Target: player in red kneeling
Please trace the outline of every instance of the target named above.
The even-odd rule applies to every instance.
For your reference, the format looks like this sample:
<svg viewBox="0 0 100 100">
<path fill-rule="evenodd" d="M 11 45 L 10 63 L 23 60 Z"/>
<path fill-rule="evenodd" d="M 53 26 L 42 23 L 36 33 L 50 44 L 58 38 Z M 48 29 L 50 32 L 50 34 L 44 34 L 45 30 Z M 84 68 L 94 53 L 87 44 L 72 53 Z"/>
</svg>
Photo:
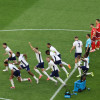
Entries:
<svg viewBox="0 0 100 100">
<path fill-rule="evenodd" d="M 96 35 L 96 29 L 94 28 L 94 24 L 91 24 L 90 27 L 92 28 L 91 33 L 91 39 L 92 43 L 91 44 L 92 48 L 90 52 L 94 52 L 95 51 L 95 47 Z"/>
</svg>

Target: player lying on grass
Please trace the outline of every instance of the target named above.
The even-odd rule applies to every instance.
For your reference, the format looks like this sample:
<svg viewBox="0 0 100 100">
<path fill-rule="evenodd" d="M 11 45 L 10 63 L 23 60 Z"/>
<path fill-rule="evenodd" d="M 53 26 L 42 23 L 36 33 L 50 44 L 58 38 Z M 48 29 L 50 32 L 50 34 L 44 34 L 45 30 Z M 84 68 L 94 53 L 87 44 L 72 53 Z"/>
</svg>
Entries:
<svg viewBox="0 0 100 100">
<path fill-rule="evenodd" d="M 79 73 L 80 74 L 75 77 L 81 77 L 81 69 L 77 67 L 80 66 L 81 62 L 80 59 L 81 57 L 83 44 L 82 41 L 78 40 L 78 37 L 77 36 L 74 38 L 75 40 L 71 49 L 70 52 L 71 53 L 74 48 L 75 50 L 75 68 L 78 68 Z"/>
<path fill-rule="evenodd" d="M 37 84 L 39 83 L 39 80 L 30 70 L 28 62 L 26 61 L 27 59 L 27 55 L 25 54 L 20 54 L 20 52 L 17 52 L 16 55 L 17 58 L 18 56 L 18 63 L 15 63 L 15 64 L 20 66 L 19 69 L 21 70 L 22 69 L 26 69 L 26 70 L 28 73 L 30 75 L 35 79 Z M 25 58 L 24 59 L 24 57 L 25 57 Z"/>
<path fill-rule="evenodd" d="M 52 52 L 56 54 L 57 56 L 61 58 L 61 54 L 59 53 L 55 47 L 54 47 L 49 43 L 47 43 L 47 47 L 50 48 L 50 52 Z M 61 61 L 63 65 L 65 65 L 69 67 L 70 68 L 71 68 L 70 64 L 65 63 L 67 62 Z"/>
<path fill-rule="evenodd" d="M 8 58 L 4 60 L 4 62 L 7 61 L 5 62 L 12 61 L 15 63 L 17 63 L 15 55 L 12 51 L 7 45 L 7 43 L 3 43 L 3 48 L 5 49 L 6 53 L 3 55 L 7 55 L 8 53 L 9 57 Z M 5 71 L 3 72 L 8 71 L 8 67 L 6 65 L 6 69 L 2 70 Z"/>
<path fill-rule="evenodd" d="M 37 69 L 40 68 L 44 74 L 48 77 L 47 80 L 49 80 L 49 76 L 45 70 L 44 67 L 44 61 L 43 61 L 41 53 L 38 49 L 39 48 L 35 48 L 31 45 L 30 41 L 29 44 L 32 50 L 35 52 L 37 61 L 38 61 L 38 65 L 35 66 L 34 69 L 40 76 L 39 75 L 39 79 L 43 76 L 39 70 Z"/>
<path fill-rule="evenodd" d="M 61 61 L 60 57 L 59 57 L 54 53 L 49 50 L 46 50 L 45 54 L 46 52 L 46 54 L 51 56 L 55 64 L 58 65 L 64 70 L 67 75 L 68 78 L 69 74 L 66 69 L 63 65 Z"/>
<path fill-rule="evenodd" d="M 87 73 L 89 69 L 89 67 L 88 58 L 86 54 L 85 54 L 83 58 L 80 59 L 84 62 L 84 65 L 82 66 L 78 66 L 79 68 L 83 70 L 83 74 L 90 75 L 93 77 L 94 76 L 93 72 L 91 72 Z"/>
<path fill-rule="evenodd" d="M 30 78 L 23 78 L 22 80 L 21 75 L 19 70 L 15 65 L 11 64 L 8 64 L 8 62 L 4 62 L 4 66 L 6 67 L 7 65 L 8 67 L 11 71 L 10 81 L 12 86 L 11 88 L 15 88 L 14 82 L 13 79 L 15 77 L 17 77 L 18 81 L 20 82 L 24 81 L 28 81 L 32 82 Z"/>
<path fill-rule="evenodd" d="M 49 70 L 51 67 L 52 71 L 52 74 L 51 72 L 50 77 L 55 77 L 64 85 L 66 85 L 64 81 L 59 77 L 59 73 L 58 72 L 59 70 L 56 64 L 54 64 L 54 62 L 49 58 L 51 57 L 47 57 L 46 59 L 48 63 L 48 68 L 45 70 Z M 56 83 L 58 82 L 56 81 L 55 81 Z"/>
</svg>

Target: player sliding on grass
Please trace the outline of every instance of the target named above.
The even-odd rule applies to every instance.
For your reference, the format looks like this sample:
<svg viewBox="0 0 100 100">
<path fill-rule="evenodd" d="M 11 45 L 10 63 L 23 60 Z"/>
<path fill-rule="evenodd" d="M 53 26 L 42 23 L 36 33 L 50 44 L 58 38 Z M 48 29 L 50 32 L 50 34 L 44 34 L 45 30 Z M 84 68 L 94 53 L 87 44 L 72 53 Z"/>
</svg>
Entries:
<svg viewBox="0 0 100 100">
<path fill-rule="evenodd" d="M 55 53 L 51 52 L 49 51 L 51 50 L 46 50 L 45 54 L 46 52 L 46 54 L 51 56 L 53 60 L 56 65 L 60 65 L 60 67 L 64 70 L 67 75 L 68 78 L 69 74 L 66 69 L 63 65 L 61 61 L 60 57 L 58 57 Z"/>
<path fill-rule="evenodd" d="M 15 88 L 14 82 L 13 79 L 14 77 L 18 77 L 17 78 L 19 82 L 25 81 L 29 81 L 32 82 L 30 78 L 23 78 L 22 80 L 21 75 L 19 70 L 15 65 L 11 64 L 8 64 L 8 62 L 4 62 L 4 64 L 5 68 L 7 66 L 11 71 L 10 81 L 12 86 L 11 88 L 13 88 L 11 89 Z"/>
<path fill-rule="evenodd" d="M 4 62 L 7 61 L 5 62 L 12 61 L 15 63 L 17 63 L 15 55 L 12 51 L 7 45 L 7 43 L 3 43 L 3 48 L 5 49 L 6 53 L 3 55 L 7 55 L 8 53 L 9 57 L 8 58 L 4 60 Z M 5 67 L 7 68 L 2 71 L 5 71 L 3 72 L 8 71 L 8 66 Z"/>
<path fill-rule="evenodd" d="M 81 68 L 83 70 L 83 74 L 90 75 L 93 77 L 94 76 L 93 72 L 91 72 L 87 73 L 89 69 L 89 65 L 87 55 L 85 54 L 83 58 L 80 59 L 84 62 L 84 65 L 80 67 L 80 65 L 79 68 Z"/>
<path fill-rule="evenodd" d="M 30 41 L 29 44 L 32 50 L 35 52 L 37 61 L 38 61 L 38 65 L 34 67 L 34 70 L 40 75 L 39 78 L 40 80 L 42 76 L 43 76 L 38 69 L 39 67 L 41 69 L 44 74 L 48 77 L 47 80 L 49 80 L 49 76 L 45 70 L 44 67 L 44 61 L 43 61 L 41 53 L 38 49 L 39 48 L 35 48 L 31 45 Z"/>
<path fill-rule="evenodd" d="M 47 43 L 47 47 L 50 48 L 50 52 L 52 52 L 56 54 L 57 56 L 61 58 L 61 54 L 57 51 L 55 47 L 54 47 L 49 43 Z M 64 63 L 66 62 L 61 61 L 63 65 L 65 65 L 69 67 L 70 68 L 71 68 L 70 64 Z"/>
<path fill-rule="evenodd" d="M 30 70 L 28 62 L 26 61 L 27 59 L 27 55 L 25 54 L 20 54 L 20 52 L 17 52 L 16 55 L 18 58 L 18 63 L 15 63 L 16 65 L 20 65 L 19 69 L 21 70 L 22 69 L 26 69 L 27 72 L 35 79 L 37 84 L 39 83 L 39 79 L 37 78 L 36 77 Z M 25 58 L 24 59 L 24 57 L 25 57 Z"/>
<path fill-rule="evenodd" d="M 82 41 L 78 40 L 78 39 L 77 35 L 75 38 L 75 42 L 74 42 L 72 47 L 70 51 L 70 54 L 74 48 L 75 50 L 75 67 L 76 69 L 79 65 L 80 67 L 81 62 L 80 59 L 81 57 L 83 44 Z M 77 77 L 81 77 L 81 70 L 82 69 L 78 68 L 79 74 Z"/>
<path fill-rule="evenodd" d="M 55 77 L 64 85 L 66 85 L 64 81 L 59 77 L 59 73 L 58 72 L 59 70 L 56 64 L 54 64 L 54 63 L 48 56 L 46 59 L 48 63 L 48 68 L 45 70 L 49 70 L 51 67 L 52 71 L 52 74 L 51 72 L 50 77 Z M 55 81 L 56 83 L 58 82 L 56 81 Z"/>
</svg>

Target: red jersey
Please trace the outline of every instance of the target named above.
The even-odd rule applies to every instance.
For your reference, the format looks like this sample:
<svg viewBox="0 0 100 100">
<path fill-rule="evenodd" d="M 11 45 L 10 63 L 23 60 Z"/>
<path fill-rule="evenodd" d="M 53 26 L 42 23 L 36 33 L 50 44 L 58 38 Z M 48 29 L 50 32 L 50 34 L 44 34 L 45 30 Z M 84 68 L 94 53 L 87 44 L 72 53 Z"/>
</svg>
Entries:
<svg viewBox="0 0 100 100">
<path fill-rule="evenodd" d="M 96 25 L 96 27 L 97 29 L 96 28 L 97 32 L 100 32 L 100 23 Z"/>
<path fill-rule="evenodd" d="M 94 28 L 92 28 L 91 33 L 91 39 L 96 36 L 96 29 Z"/>
</svg>

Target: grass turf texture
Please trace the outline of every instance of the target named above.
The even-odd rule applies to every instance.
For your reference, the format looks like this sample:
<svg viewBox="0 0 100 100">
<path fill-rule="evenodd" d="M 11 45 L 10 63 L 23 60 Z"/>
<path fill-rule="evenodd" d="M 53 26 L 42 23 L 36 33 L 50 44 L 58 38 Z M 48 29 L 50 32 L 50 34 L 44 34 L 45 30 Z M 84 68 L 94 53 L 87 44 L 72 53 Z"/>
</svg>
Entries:
<svg viewBox="0 0 100 100">
<path fill-rule="evenodd" d="M 21 0 L 23 1 L 18 0 L 2 0 L 4 1 L 0 1 L 0 28 L 1 30 L 10 29 L 23 29 L 21 28 L 27 29 L 25 28 L 44 29 L 49 28 L 53 29 L 57 28 L 58 29 L 66 29 L 90 30 L 89 25 L 92 21 L 94 23 L 96 18 L 99 18 L 98 9 L 100 9 L 99 5 L 100 1 L 98 0 L 74 0 L 72 1 L 66 0 Z M 3 56 L 4 51 L 2 47 L 2 42 L 7 42 L 11 49 L 15 52 L 19 51 L 22 53 L 26 53 L 28 56 L 28 61 L 30 65 L 30 67 L 32 71 L 38 78 L 38 74 L 33 70 L 33 68 L 37 63 L 37 61 L 34 53 L 30 48 L 28 44 L 29 40 L 36 48 L 38 46 L 41 52 L 42 52 L 43 58 L 45 62 L 45 67 L 47 67 L 45 51 L 46 49 L 47 51 L 46 43 L 49 42 L 53 45 L 59 50 L 62 55 L 62 59 L 67 62 L 71 64 L 72 68 L 74 68 L 74 51 L 70 54 L 69 52 L 72 45 L 74 36 L 79 36 L 79 38 L 83 41 L 84 45 L 86 40 L 85 35 L 88 33 L 84 32 L 79 32 L 57 31 L 17 31 L 15 32 L 0 32 L 0 59 L 1 57 L 0 64 L 0 74 L 1 78 L 0 83 L 0 97 L 3 98 L 10 98 L 14 100 L 49 100 L 50 98 L 61 84 L 60 85 L 60 81 L 56 87 L 53 82 L 49 81 L 46 81 L 46 77 L 44 74 L 44 76 L 40 81 L 39 85 L 38 86 L 32 78 L 33 82 L 32 84 L 31 84 L 27 82 L 19 83 L 15 78 L 14 80 L 16 88 L 15 90 L 10 90 L 9 87 L 11 86 L 9 81 L 10 71 L 6 73 L 2 72 L 4 68 L 3 62 L 7 57 L 8 56 Z M 77 96 L 72 96 L 71 100 L 95 100 L 93 99 L 98 100 L 100 91 L 99 93 L 100 88 L 99 83 L 100 83 L 99 76 L 99 72 L 100 68 L 99 67 L 100 51 L 96 51 L 95 53 L 91 53 L 90 56 L 90 70 L 88 71 L 93 71 L 95 75 L 93 78 L 89 76 L 87 78 L 87 87 L 91 88 L 91 90 L 80 93 L 79 92 Z M 67 87 L 62 89 L 58 95 L 56 96 L 54 100 L 65 100 L 64 97 L 64 92 L 65 92 L 67 88 L 71 90 L 73 90 L 74 86 L 74 81 L 78 80 L 77 79 L 76 76 L 78 73 L 78 71 L 76 71 L 68 82 L 68 86 Z M 21 73 L 23 78 L 26 77 L 30 77 L 25 70 L 22 70 Z M 60 77 L 64 80 L 66 77 L 65 73 L 61 70 Z M 70 73 L 72 71 L 67 68 Z M 50 71 L 47 72 L 50 73 Z"/>
</svg>

